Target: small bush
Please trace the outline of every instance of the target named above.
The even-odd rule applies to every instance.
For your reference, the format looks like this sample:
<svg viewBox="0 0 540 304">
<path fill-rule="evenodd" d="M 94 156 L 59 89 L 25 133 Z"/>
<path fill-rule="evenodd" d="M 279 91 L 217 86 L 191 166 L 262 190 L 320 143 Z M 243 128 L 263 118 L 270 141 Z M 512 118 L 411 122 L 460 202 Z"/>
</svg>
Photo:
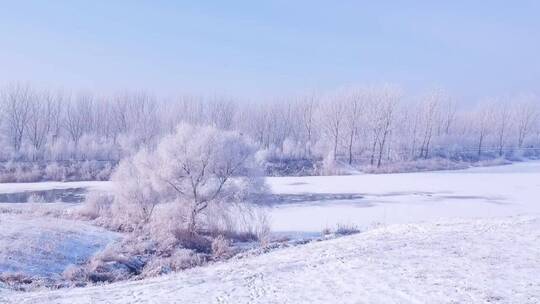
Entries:
<svg viewBox="0 0 540 304">
<path fill-rule="evenodd" d="M 67 177 L 67 171 L 65 167 L 64 166 L 60 166 L 57 162 L 54 162 L 49 164 L 45 167 L 44 178 L 46 180 L 61 181 L 65 181 Z"/>
<path fill-rule="evenodd" d="M 208 254 L 212 252 L 212 243 L 211 239 L 202 235 L 198 234 L 194 234 L 184 229 L 179 228 L 173 231 L 174 235 L 178 242 L 178 245 L 184 248 L 195 250 L 197 252 L 202 253 L 206 253 Z"/>
<path fill-rule="evenodd" d="M 206 255 L 201 254 L 189 249 L 181 248 L 176 250 L 168 257 L 156 257 L 149 261 L 144 268 L 142 272 L 142 277 L 150 277 L 168 273 L 172 271 L 178 271 L 190 268 L 201 265 L 206 261 Z"/>
<path fill-rule="evenodd" d="M 356 225 L 350 224 L 339 224 L 336 229 L 335 234 L 340 235 L 349 235 L 356 234 L 360 232 L 360 230 Z"/>
<path fill-rule="evenodd" d="M 67 267 L 62 274 L 63 278 L 71 282 L 83 282 L 87 281 L 88 277 L 88 274 L 85 268 L 80 266 L 72 265 L 68 267 Z"/>
<path fill-rule="evenodd" d="M 230 257 L 231 253 L 230 241 L 221 235 L 219 235 L 219 236 L 212 240 L 211 247 L 212 251 L 212 255 L 214 259 L 220 259 Z"/>
<path fill-rule="evenodd" d="M 84 202 L 77 211 L 78 215 L 84 218 L 92 220 L 102 217 L 109 216 L 112 203 L 113 199 L 110 195 L 105 194 L 96 192 L 90 192 L 86 197 Z"/>
<path fill-rule="evenodd" d="M 26 291 L 31 290 L 39 286 L 42 286 L 51 282 L 47 282 L 42 278 L 36 278 L 26 274 L 17 272 L 4 272 L 0 274 L 0 287 L 3 285 L 8 288 L 15 290 L 22 291 Z"/>
</svg>

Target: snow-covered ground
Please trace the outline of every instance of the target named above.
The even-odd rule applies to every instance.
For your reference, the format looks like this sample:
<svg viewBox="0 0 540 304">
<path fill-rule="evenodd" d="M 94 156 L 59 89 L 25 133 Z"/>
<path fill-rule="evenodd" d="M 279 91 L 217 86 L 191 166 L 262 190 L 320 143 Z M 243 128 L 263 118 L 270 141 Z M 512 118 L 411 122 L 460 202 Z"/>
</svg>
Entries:
<svg viewBox="0 0 540 304">
<path fill-rule="evenodd" d="M 97 251 L 101 250 L 109 243 L 118 237 L 118 234 L 78 221 L 67 220 L 48 217 L 37 217 L 26 214 L 0 214 L 0 273 L 23 273 L 28 276 L 53 277 L 61 274 L 67 266 L 83 262 Z"/>
<path fill-rule="evenodd" d="M 451 171 L 374 175 L 294 177 L 267 178 L 272 193 L 269 197 L 272 229 L 278 233 L 318 233 L 325 228 L 333 228 L 339 224 L 354 224 L 367 231 L 357 235 L 285 249 L 276 250 L 268 254 L 207 266 L 168 276 L 136 282 L 126 282 L 97 287 L 28 293 L 0 292 L 0 303 L 4 300 L 10 303 L 97 303 L 133 303 L 330 303 L 540 303 L 540 162 L 527 162 L 505 166 Z M 46 233 L 49 224 L 78 230 L 72 235 L 88 240 L 79 234 L 96 228 L 56 222 L 48 223 L 35 219 L 23 219 L 0 214 L 0 237 L 8 243 L 10 238 L 28 235 L 21 243 L 39 242 L 41 233 Z M 81 183 L 54 183 L 16 184 L 16 190 L 0 184 L 0 191 L 24 191 L 78 188 L 107 191 L 112 187 L 109 182 L 85 182 Z M 9 226 L 19 227 L 19 231 L 3 230 Z M 29 257 L 22 257 L 18 264 L 22 266 Z M 55 236 L 57 227 L 50 231 Z"/>
<path fill-rule="evenodd" d="M 377 228 L 361 234 L 279 250 L 258 256 L 202 267 L 171 275 L 142 281 L 118 283 L 104 286 L 22 294 L 4 294 L 4 301 L 11 303 L 371 303 L 540 303 L 540 217 L 521 216 L 498 219 L 464 220 L 451 220 L 429 223 L 395 225 Z"/>
</svg>

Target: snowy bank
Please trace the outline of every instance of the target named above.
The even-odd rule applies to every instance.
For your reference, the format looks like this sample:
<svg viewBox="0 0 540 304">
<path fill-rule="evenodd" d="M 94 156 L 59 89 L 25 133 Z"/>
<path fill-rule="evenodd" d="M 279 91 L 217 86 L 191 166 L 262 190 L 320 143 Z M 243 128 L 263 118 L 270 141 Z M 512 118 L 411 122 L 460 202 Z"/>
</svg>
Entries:
<svg viewBox="0 0 540 304">
<path fill-rule="evenodd" d="M 538 303 L 540 299 L 540 246 L 540 218 L 536 216 L 523 216 L 493 219 L 455 220 L 429 223 L 396 225 L 378 228 L 361 234 L 279 250 L 263 255 L 197 268 L 176 274 L 142 281 L 126 282 L 86 288 L 28 293 L 7 293 L 0 296 L 8 303 L 256 303 L 514 303 Z"/>
</svg>

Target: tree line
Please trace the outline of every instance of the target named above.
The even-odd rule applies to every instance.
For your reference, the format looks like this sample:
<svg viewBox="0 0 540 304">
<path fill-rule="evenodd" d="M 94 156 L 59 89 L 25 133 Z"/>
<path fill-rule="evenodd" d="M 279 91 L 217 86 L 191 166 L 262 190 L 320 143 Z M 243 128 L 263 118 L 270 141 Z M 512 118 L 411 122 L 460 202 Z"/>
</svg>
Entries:
<svg viewBox="0 0 540 304">
<path fill-rule="evenodd" d="M 0 139 L 1 143 L 0 156 L 2 161 L 117 160 L 133 154 L 142 147 L 153 149 L 160 138 L 173 132 L 178 124 L 184 122 L 193 125 L 211 126 L 219 129 L 237 131 L 253 140 L 263 152 L 265 159 L 270 161 L 315 160 L 329 158 L 353 165 L 366 164 L 379 167 L 381 164 L 438 157 L 451 159 L 476 160 L 488 157 L 505 157 L 527 154 L 540 146 L 540 102 L 535 96 L 527 95 L 483 100 L 473 105 L 463 104 L 442 90 L 434 90 L 419 96 L 407 96 L 397 87 L 387 86 L 349 88 L 322 94 L 312 94 L 270 102 L 240 102 L 230 98 L 181 97 L 173 100 L 160 99 L 143 92 L 104 96 L 88 93 L 69 94 L 61 91 L 39 90 L 27 85 L 16 84 L 2 88 L 0 95 Z"/>
</svg>

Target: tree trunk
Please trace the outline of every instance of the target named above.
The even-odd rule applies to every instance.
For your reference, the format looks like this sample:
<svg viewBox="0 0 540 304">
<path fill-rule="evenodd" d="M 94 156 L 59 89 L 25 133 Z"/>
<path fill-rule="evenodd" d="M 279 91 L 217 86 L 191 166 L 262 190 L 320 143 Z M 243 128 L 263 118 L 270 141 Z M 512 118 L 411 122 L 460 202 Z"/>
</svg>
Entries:
<svg viewBox="0 0 540 304">
<path fill-rule="evenodd" d="M 349 165 L 351 165 L 353 160 L 353 156 L 352 149 L 353 144 L 354 132 L 351 132 L 351 135 L 349 141 L 349 145 L 348 149 L 349 155 L 349 162 L 348 160 Z"/>
<path fill-rule="evenodd" d="M 196 222 L 197 212 L 197 208 L 196 206 L 192 208 L 188 222 L 188 232 L 192 235 L 194 235 L 196 232 Z"/>
</svg>

